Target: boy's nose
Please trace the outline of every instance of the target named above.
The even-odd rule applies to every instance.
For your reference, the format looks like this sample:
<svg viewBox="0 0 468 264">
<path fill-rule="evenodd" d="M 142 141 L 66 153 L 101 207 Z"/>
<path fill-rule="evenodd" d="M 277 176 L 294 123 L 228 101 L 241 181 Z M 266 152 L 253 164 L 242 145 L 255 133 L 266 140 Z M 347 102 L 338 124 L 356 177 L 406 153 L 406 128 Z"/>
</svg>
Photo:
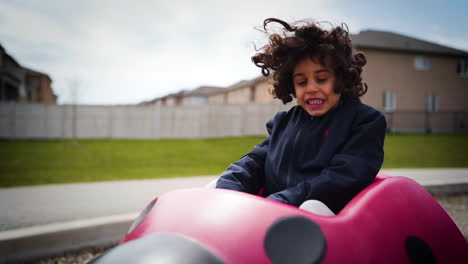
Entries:
<svg viewBox="0 0 468 264">
<path fill-rule="evenodd" d="M 309 83 L 306 87 L 306 92 L 314 92 L 318 91 L 318 88 L 316 84 L 314 83 Z"/>
</svg>

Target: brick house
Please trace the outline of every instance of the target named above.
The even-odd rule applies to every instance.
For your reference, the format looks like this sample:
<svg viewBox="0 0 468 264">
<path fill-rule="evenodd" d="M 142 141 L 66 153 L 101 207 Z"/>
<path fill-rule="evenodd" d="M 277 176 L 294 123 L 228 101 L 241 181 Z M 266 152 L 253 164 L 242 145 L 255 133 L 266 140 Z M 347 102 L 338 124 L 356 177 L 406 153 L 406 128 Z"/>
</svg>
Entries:
<svg viewBox="0 0 468 264">
<path fill-rule="evenodd" d="M 7 54 L 3 47 L 0 44 L 0 101 L 2 102 L 21 101 L 25 99 L 25 86 L 26 70 L 22 67 L 19 64 L 14 58 Z"/>
<path fill-rule="evenodd" d="M 49 104 L 55 104 L 57 100 L 57 97 L 54 93 L 51 86 L 52 82 L 51 78 L 46 74 L 23 67 L 11 56 L 10 56 L 0 44 L 0 102 L 31 102 Z"/>
<path fill-rule="evenodd" d="M 48 104 L 56 104 L 57 100 L 57 96 L 54 93 L 51 86 L 53 80 L 46 74 L 29 69 L 25 68 L 26 70 L 26 93 L 28 102 L 32 102 Z"/>
</svg>

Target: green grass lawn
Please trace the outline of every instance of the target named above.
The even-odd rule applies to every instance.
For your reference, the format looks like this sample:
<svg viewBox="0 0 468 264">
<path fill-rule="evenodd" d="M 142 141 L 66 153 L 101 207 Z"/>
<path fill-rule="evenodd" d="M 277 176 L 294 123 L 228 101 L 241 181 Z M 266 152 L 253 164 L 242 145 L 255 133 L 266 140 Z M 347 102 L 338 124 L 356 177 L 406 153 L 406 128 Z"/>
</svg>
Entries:
<svg viewBox="0 0 468 264">
<path fill-rule="evenodd" d="M 257 144 L 262 141 L 263 137 L 243 137 L 239 138 L 205 139 L 201 140 L 80 140 L 76 143 L 70 140 L 0 140 L 0 187 L 7 187 L 59 183 L 103 181 L 108 180 L 139 179 L 204 175 L 214 175 L 222 173 L 230 163 L 237 160 Z M 384 168 L 426 168 L 449 167 L 468 167 L 468 135 L 388 135 L 386 139 Z"/>
</svg>

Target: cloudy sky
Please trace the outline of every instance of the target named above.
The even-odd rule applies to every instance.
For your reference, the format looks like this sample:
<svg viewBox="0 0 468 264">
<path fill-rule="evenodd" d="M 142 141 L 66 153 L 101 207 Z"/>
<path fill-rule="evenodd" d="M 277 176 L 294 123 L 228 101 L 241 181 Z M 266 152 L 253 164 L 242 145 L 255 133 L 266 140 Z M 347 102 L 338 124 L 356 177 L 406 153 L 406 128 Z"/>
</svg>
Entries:
<svg viewBox="0 0 468 264">
<path fill-rule="evenodd" d="M 49 74 L 53 80 L 53 88 L 59 99 L 59 103 L 73 102 L 72 87 L 77 87 L 77 102 L 83 104 L 130 104 L 148 100 L 185 89 L 192 89 L 202 85 L 227 86 L 240 80 L 253 78 L 261 74 L 249 60 L 255 52 L 255 45 L 262 46 L 266 37 L 256 29 L 266 17 L 277 17 L 289 21 L 294 21 L 307 18 L 338 24 L 345 21 L 353 34 L 366 29 L 392 31 L 468 51 L 468 1 L 462 0 L 444 1 L 439 0 L 415 1 L 396 0 L 390 1 L 310 0 L 290 1 L 241 0 L 233 1 L 211 0 L 188 1 L 182 0 L 79 0 L 0 0 L 0 43 L 21 65 Z"/>
</svg>

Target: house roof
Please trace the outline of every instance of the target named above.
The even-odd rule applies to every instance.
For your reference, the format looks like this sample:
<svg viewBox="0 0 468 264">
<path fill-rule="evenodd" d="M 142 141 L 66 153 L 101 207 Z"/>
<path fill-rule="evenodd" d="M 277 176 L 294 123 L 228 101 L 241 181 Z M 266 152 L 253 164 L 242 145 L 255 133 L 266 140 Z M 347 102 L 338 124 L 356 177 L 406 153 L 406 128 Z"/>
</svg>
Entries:
<svg viewBox="0 0 468 264">
<path fill-rule="evenodd" d="M 0 45 L 0 54 L 4 54 L 5 57 L 12 62 L 13 62 L 14 65 L 18 67 L 22 67 L 13 57 L 9 55 L 1 44 Z"/>
<path fill-rule="evenodd" d="M 237 89 L 253 86 L 267 79 L 267 78 L 262 75 L 259 76 L 249 80 L 242 80 L 231 85 L 221 90 L 218 90 L 218 91 L 211 94 L 212 95 L 224 93 Z"/>
<path fill-rule="evenodd" d="M 175 93 L 171 93 L 161 97 L 157 97 L 157 98 L 139 103 L 140 105 L 151 104 L 164 99 L 172 98 L 176 98 L 180 99 L 186 96 L 207 96 L 211 94 L 216 93 L 220 91 L 225 90 L 225 88 L 212 86 L 201 86 L 197 88 L 192 90 L 183 90 Z"/>
<path fill-rule="evenodd" d="M 223 90 L 226 88 L 211 86 L 201 86 L 197 88 L 192 90 L 186 91 L 183 92 L 183 95 L 186 96 L 192 95 L 197 96 L 207 96 L 213 93 L 215 93 Z"/>
<path fill-rule="evenodd" d="M 468 56 L 468 52 L 444 46 L 431 42 L 391 32 L 371 30 L 360 31 L 360 34 L 352 34 L 351 37 L 353 45 L 356 49 L 364 48 L 410 52 L 416 52 L 432 54 L 456 56 Z"/>
<path fill-rule="evenodd" d="M 26 70 L 27 74 L 34 76 L 38 76 L 47 78 L 49 81 L 53 81 L 52 80 L 49 75 L 41 72 L 39 72 L 28 68 L 22 67 Z"/>
<path fill-rule="evenodd" d="M 27 74 L 29 74 L 35 76 L 42 76 L 48 78 L 51 82 L 52 80 L 49 75 L 41 72 L 30 69 L 20 65 L 13 57 L 9 55 L 1 44 L 0 45 L 0 53 L 4 54 L 5 58 L 6 57 L 13 62 L 16 66 L 21 68 L 25 70 Z"/>
<path fill-rule="evenodd" d="M 259 76 L 249 80 L 243 80 L 232 85 L 226 88 L 229 89 L 234 89 L 242 87 L 251 86 L 256 85 L 256 84 L 261 82 L 265 80 L 267 78 L 262 75 Z"/>
</svg>

